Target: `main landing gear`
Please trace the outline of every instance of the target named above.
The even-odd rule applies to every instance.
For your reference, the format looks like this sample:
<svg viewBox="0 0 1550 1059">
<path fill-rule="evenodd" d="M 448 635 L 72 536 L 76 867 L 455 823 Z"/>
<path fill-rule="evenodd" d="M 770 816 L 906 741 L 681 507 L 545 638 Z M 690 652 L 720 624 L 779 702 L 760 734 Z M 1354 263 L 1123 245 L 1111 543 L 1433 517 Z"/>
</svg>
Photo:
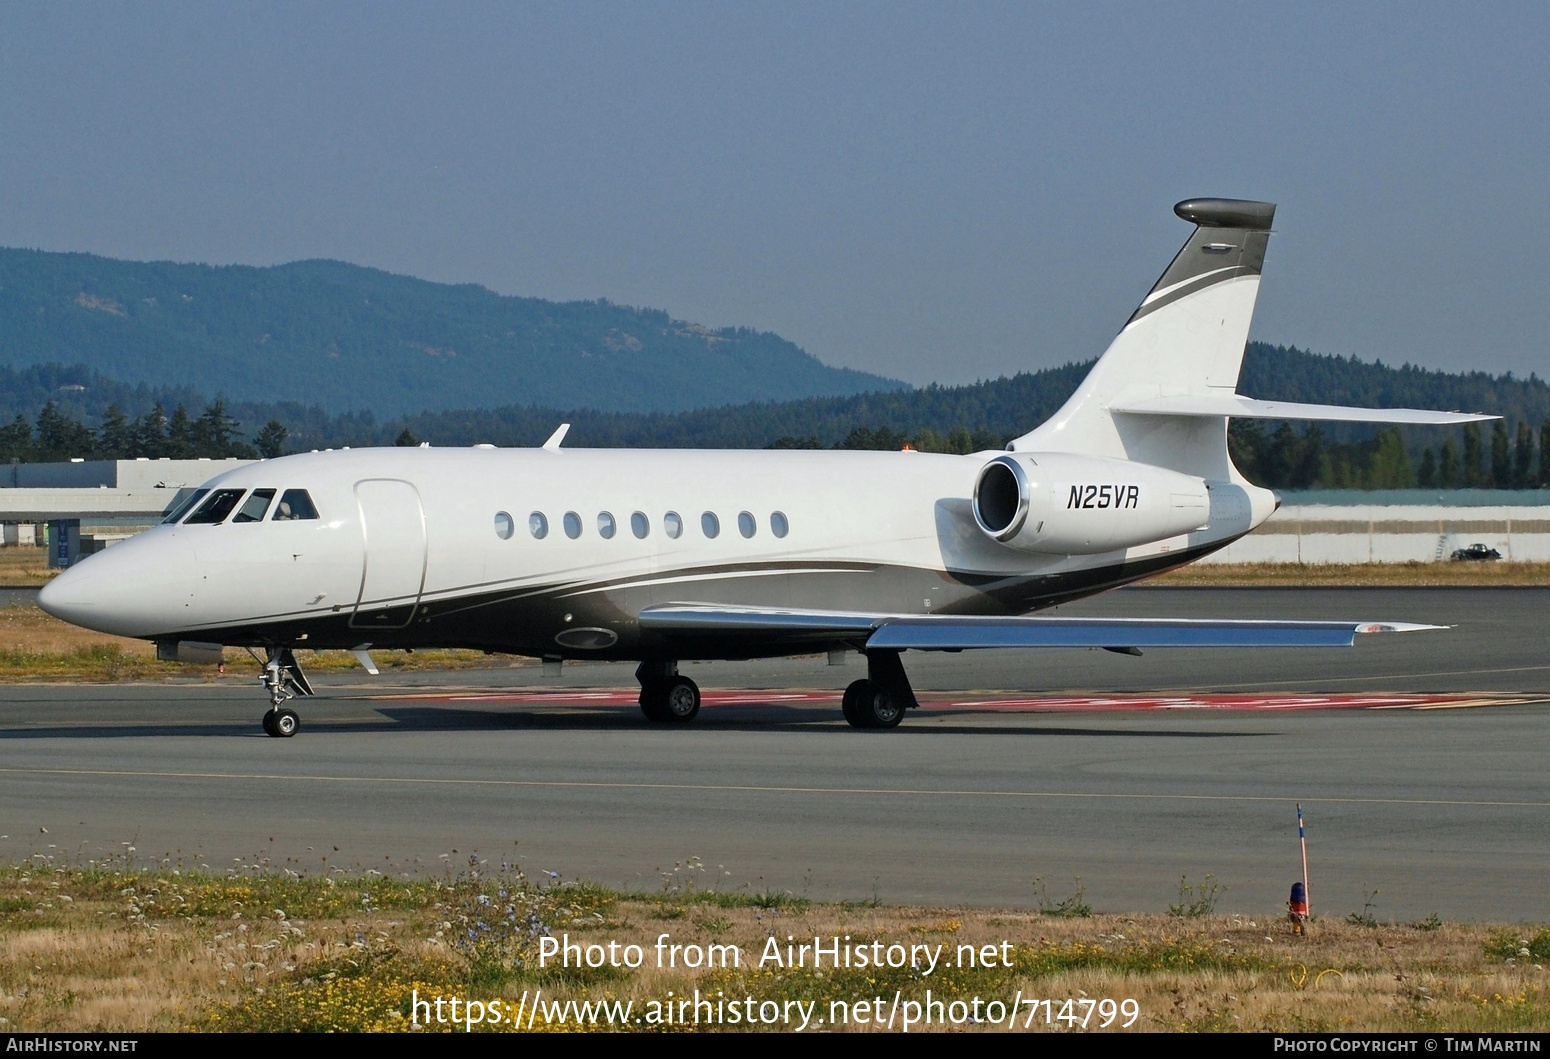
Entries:
<svg viewBox="0 0 1550 1059">
<path fill-rule="evenodd" d="M 900 651 L 866 651 L 869 677 L 852 682 L 843 693 L 842 708 L 845 719 L 852 727 L 866 729 L 883 729 L 897 727 L 907 709 L 917 708 L 918 704 L 900 659 Z"/>
<path fill-rule="evenodd" d="M 701 701 L 700 690 L 694 681 L 677 673 L 677 663 L 673 661 L 643 661 L 637 669 L 636 676 L 641 685 L 639 704 L 644 715 L 652 722 L 686 722 L 692 720 L 699 712 Z"/>
<path fill-rule="evenodd" d="M 845 690 L 842 703 L 845 719 L 853 727 L 865 729 L 886 729 L 895 727 L 902 721 L 905 711 L 919 706 L 902 664 L 899 651 L 879 650 L 867 652 L 868 677 L 854 682 Z M 641 686 L 639 701 L 643 714 L 652 722 L 688 722 L 700 711 L 701 694 L 694 681 L 678 674 L 676 661 L 642 661 L 635 674 Z"/>
<path fill-rule="evenodd" d="M 299 728 L 299 715 L 284 704 L 296 696 L 310 696 L 315 693 L 289 647 L 267 648 L 261 683 L 270 697 L 270 710 L 263 716 L 262 726 L 266 734 L 272 737 L 287 738 L 295 735 Z"/>
</svg>

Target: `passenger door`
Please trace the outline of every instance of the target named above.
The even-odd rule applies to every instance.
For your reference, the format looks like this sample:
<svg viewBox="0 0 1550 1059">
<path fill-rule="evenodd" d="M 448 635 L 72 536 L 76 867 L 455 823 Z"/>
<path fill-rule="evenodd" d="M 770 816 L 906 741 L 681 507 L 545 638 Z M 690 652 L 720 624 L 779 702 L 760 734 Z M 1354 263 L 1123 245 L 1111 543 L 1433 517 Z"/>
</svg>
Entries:
<svg viewBox="0 0 1550 1059">
<path fill-rule="evenodd" d="M 412 621 L 424 585 L 427 551 L 425 520 L 419 493 L 410 482 L 391 479 L 370 479 L 357 482 L 355 487 L 364 541 L 364 559 L 360 590 L 350 625 L 362 629 L 402 629 Z"/>
</svg>

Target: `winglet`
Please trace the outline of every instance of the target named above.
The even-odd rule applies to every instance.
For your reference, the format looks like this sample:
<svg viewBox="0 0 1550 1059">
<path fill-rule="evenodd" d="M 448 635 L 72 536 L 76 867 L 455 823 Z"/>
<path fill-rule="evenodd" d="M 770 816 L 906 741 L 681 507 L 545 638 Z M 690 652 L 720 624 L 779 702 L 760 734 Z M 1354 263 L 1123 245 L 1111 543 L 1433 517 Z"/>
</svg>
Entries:
<svg viewBox="0 0 1550 1059">
<path fill-rule="evenodd" d="M 570 428 L 571 424 L 567 423 L 562 423 L 542 446 L 543 449 L 549 451 L 559 451 L 562 441 Z"/>
</svg>

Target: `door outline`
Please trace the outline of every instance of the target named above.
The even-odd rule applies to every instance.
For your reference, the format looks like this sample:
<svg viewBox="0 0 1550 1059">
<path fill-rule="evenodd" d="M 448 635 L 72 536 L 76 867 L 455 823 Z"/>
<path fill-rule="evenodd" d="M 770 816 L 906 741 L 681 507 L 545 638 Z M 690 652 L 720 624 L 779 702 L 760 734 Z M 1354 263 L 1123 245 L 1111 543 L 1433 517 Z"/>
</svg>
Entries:
<svg viewBox="0 0 1550 1059">
<path fill-rule="evenodd" d="M 428 536 L 423 500 L 415 484 L 405 480 L 385 477 L 358 480 L 354 487 L 362 534 L 362 574 L 356 602 L 348 624 L 353 629 L 397 630 L 409 626 L 417 612 L 424 587 L 428 563 Z M 369 513 L 372 507 L 377 507 L 376 524 L 379 528 L 379 564 L 388 560 L 381 542 L 388 534 L 381 532 L 382 527 L 391 525 L 392 511 L 368 502 L 369 495 L 363 495 L 362 486 L 384 484 L 407 489 L 407 496 L 412 497 L 417 518 L 419 546 L 419 567 L 412 592 L 390 592 L 380 597 L 381 601 L 408 600 L 384 606 L 369 606 L 363 613 L 362 605 L 368 602 L 366 594 L 372 570 L 372 518 Z M 400 620 L 395 612 L 401 609 L 404 613 Z M 376 614 L 379 620 L 370 620 Z"/>
</svg>

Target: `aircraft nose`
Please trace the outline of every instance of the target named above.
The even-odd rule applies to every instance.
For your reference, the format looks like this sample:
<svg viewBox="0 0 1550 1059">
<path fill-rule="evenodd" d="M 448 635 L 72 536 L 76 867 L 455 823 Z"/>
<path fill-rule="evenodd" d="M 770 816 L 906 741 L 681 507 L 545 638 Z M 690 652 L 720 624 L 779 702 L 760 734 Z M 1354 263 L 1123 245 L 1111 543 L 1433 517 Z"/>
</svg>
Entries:
<svg viewBox="0 0 1550 1059">
<path fill-rule="evenodd" d="M 116 635 L 139 637 L 164 632 L 174 627 L 189 598 L 191 568 L 179 548 L 168 549 L 169 542 L 133 538 L 103 552 L 85 558 L 45 585 L 38 595 L 38 606 L 49 614 L 78 626 Z"/>
<path fill-rule="evenodd" d="M 57 576 L 40 590 L 37 600 L 39 607 L 47 613 L 62 620 L 79 625 L 86 624 L 82 619 L 89 615 L 91 596 L 87 586 L 79 575 L 81 569 L 79 565 Z"/>
</svg>

